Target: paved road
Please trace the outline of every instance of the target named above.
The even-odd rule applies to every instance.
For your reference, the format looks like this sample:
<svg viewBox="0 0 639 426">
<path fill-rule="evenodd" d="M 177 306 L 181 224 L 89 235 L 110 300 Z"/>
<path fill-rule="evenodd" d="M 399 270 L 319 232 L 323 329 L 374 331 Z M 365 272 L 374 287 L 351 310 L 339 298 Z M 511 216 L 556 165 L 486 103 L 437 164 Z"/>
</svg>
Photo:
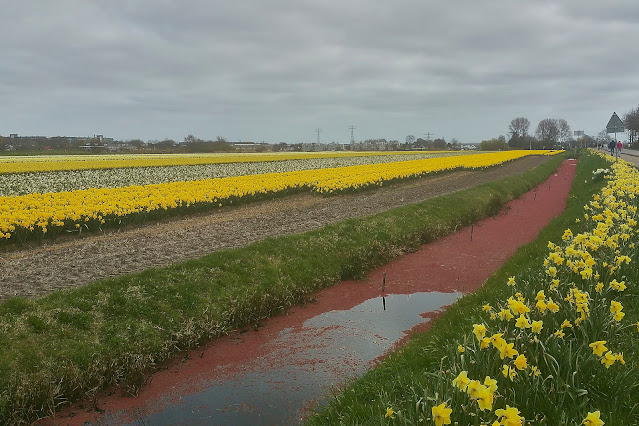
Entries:
<svg viewBox="0 0 639 426">
<path fill-rule="evenodd" d="M 638 166 L 639 166 L 639 150 L 625 149 L 621 152 L 620 158 L 621 158 Z M 601 152 L 604 149 L 600 149 Z M 606 152 L 608 151 L 607 149 Z"/>
<path fill-rule="evenodd" d="M 621 158 L 638 166 L 639 166 L 639 151 L 637 150 L 633 150 L 627 149 L 621 152 Z"/>
</svg>

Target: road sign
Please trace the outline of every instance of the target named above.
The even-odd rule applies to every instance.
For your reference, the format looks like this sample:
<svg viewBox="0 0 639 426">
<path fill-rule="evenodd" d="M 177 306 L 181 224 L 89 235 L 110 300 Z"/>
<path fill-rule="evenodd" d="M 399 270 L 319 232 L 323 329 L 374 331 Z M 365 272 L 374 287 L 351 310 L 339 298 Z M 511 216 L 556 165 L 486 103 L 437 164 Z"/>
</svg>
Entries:
<svg viewBox="0 0 639 426">
<path fill-rule="evenodd" d="M 625 128 L 623 123 L 616 113 L 617 112 L 613 112 L 613 114 L 606 127 L 607 133 L 617 133 L 624 132 Z"/>
</svg>

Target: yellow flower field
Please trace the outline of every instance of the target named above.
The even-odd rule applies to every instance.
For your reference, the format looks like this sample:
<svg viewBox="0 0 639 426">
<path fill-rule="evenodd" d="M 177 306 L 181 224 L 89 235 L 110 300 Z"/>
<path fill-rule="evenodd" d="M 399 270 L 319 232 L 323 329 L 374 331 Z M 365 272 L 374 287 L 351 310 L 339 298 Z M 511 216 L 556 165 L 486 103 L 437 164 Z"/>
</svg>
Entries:
<svg viewBox="0 0 639 426">
<path fill-rule="evenodd" d="M 0 156 L 0 174 L 13 173 L 40 172 L 72 170 L 104 169 L 115 168 L 172 166 L 232 163 L 279 161 L 289 160 L 329 158 L 377 156 L 410 155 L 423 155 L 424 151 L 389 151 L 387 152 L 332 152 L 260 153 L 247 153 L 231 154 L 227 153 L 211 154 L 142 154 L 66 156 Z M 429 152 L 429 154 L 446 154 L 450 155 L 450 151 L 440 152 Z"/>
<path fill-rule="evenodd" d="M 556 395 L 552 403 L 582 414 L 579 418 L 567 418 L 565 424 L 604 425 L 598 407 L 589 407 L 587 395 L 592 391 L 585 383 L 590 371 L 602 369 L 614 377 L 624 377 L 626 364 L 619 335 L 623 329 L 639 327 L 639 323 L 630 323 L 625 320 L 624 304 L 633 302 L 636 296 L 626 294 L 625 290 L 631 285 L 624 276 L 636 250 L 635 243 L 637 232 L 637 198 L 639 194 L 639 170 L 622 160 L 611 165 L 608 185 L 584 207 L 583 218 L 578 218 L 577 223 L 587 223 L 586 231 L 575 234 L 567 228 L 562 235 L 562 244 L 548 243 L 549 252 L 538 275 L 530 275 L 523 283 L 513 276 L 505 283 L 512 288 L 512 295 L 495 306 L 482 305 L 483 318 L 469 330 L 464 342 L 452 342 L 448 352 L 454 355 L 456 369 L 447 377 L 449 388 L 445 395 L 439 395 L 440 400 L 450 401 L 451 418 L 472 415 L 483 424 L 506 425 L 537 424 L 536 420 L 524 420 L 510 398 L 537 398 L 532 406 L 544 405 L 535 395 Z M 507 408 L 493 411 L 493 401 L 500 398 Z M 600 170 L 596 170 L 593 180 L 600 177 Z M 628 385 L 622 381 L 619 386 Z"/>
<path fill-rule="evenodd" d="M 96 188 L 110 188 L 218 178 L 235 176 L 290 172 L 302 170 L 311 170 L 407 161 L 439 157 L 469 155 L 469 152 L 458 151 L 438 152 L 422 151 L 418 153 L 382 153 L 370 152 L 366 155 L 346 156 L 336 153 L 337 157 L 332 156 L 312 157 L 307 154 L 304 159 L 291 159 L 290 155 L 280 156 L 276 162 L 273 155 L 254 154 L 250 157 L 253 161 L 159 166 L 161 165 L 146 166 L 145 157 L 125 157 L 136 159 L 139 165 L 135 167 L 102 168 L 14 173 L 0 173 L 0 196 L 23 195 L 34 193 L 60 192 Z M 172 157 L 174 163 L 182 161 L 187 157 L 177 154 Z M 239 157 L 220 154 L 209 158 L 220 157 L 230 159 Z M 76 162 L 77 156 L 69 158 L 69 168 Z M 113 159 L 113 156 L 101 156 L 98 161 Z M 49 160 L 56 160 L 56 157 L 50 156 Z"/>
<path fill-rule="evenodd" d="M 107 188 L 18 196 L 0 197 L 0 239 L 10 239 L 17 234 L 45 234 L 53 230 L 73 230 L 83 226 L 96 228 L 107 222 L 118 224 L 123 217 L 197 205 L 219 206 L 260 195 L 274 194 L 304 189 L 320 193 L 331 193 L 358 189 L 400 179 L 405 179 L 453 169 L 474 169 L 487 167 L 532 154 L 552 155 L 559 151 L 508 151 L 504 152 L 460 156 L 358 166 L 232 177 L 184 182 L 176 182 L 116 188 Z"/>
</svg>

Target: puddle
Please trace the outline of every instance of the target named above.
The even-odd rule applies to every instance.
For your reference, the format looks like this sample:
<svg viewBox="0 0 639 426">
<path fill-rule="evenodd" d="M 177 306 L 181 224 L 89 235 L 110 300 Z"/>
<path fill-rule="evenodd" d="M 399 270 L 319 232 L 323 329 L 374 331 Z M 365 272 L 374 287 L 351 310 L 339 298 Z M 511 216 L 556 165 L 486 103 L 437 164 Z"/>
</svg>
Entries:
<svg viewBox="0 0 639 426">
<path fill-rule="evenodd" d="M 422 292 L 408 295 L 396 294 L 370 299 L 348 310 L 325 312 L 309 319 L 299 326 L 283 329 L 271 340 L 265 344 L 267 350 L 260 356 L 237 365 L 236 363 L 218 366 L 214 379 L 208 378 L 198 386 L 201 391 L 165 401 L 155 401 L 154 406 L 119 412 L 103 417 L 98 424 L 167 425 L 231 424 L 236 425 L 273 424 L 299 424 L 306 407 L 322 405 L 334 386 L 339 386 L 350 378 L 361 376 L 367 371 L 373 361 L 388 351 L 414 327 L 430 320 L 422 314 L 439 310 L 461 297 L 463 293 Z"/>
</svg>

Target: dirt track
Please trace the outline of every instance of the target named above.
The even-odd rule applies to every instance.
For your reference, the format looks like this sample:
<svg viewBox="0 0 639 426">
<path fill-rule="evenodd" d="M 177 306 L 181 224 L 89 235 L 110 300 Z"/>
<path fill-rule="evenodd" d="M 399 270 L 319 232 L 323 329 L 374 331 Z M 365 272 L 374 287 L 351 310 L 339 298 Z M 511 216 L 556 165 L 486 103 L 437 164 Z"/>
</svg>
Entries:
<svg viewBox="0 0 639 426">
<path fill-rule="evenodd" d="M 164 266 L 222 249 L 243 246 L 270 236 L 293 234 L 313 229 L 354 217 L 364 216 L 420 201 L 522 173 L 546 161 L 547 157 L 530 156 L 483 171 L 460 171 L 393 185 L 359 193 L 328 197 L 303 194 L 216 210 L 209 213 L 135 228 L 48 243 L 34 247 L 26 247 L 0 254 L 0 300 L 16 295 L 35 297 L 60 289 L 81 286 L 97 280 Z"/>
</svg>

